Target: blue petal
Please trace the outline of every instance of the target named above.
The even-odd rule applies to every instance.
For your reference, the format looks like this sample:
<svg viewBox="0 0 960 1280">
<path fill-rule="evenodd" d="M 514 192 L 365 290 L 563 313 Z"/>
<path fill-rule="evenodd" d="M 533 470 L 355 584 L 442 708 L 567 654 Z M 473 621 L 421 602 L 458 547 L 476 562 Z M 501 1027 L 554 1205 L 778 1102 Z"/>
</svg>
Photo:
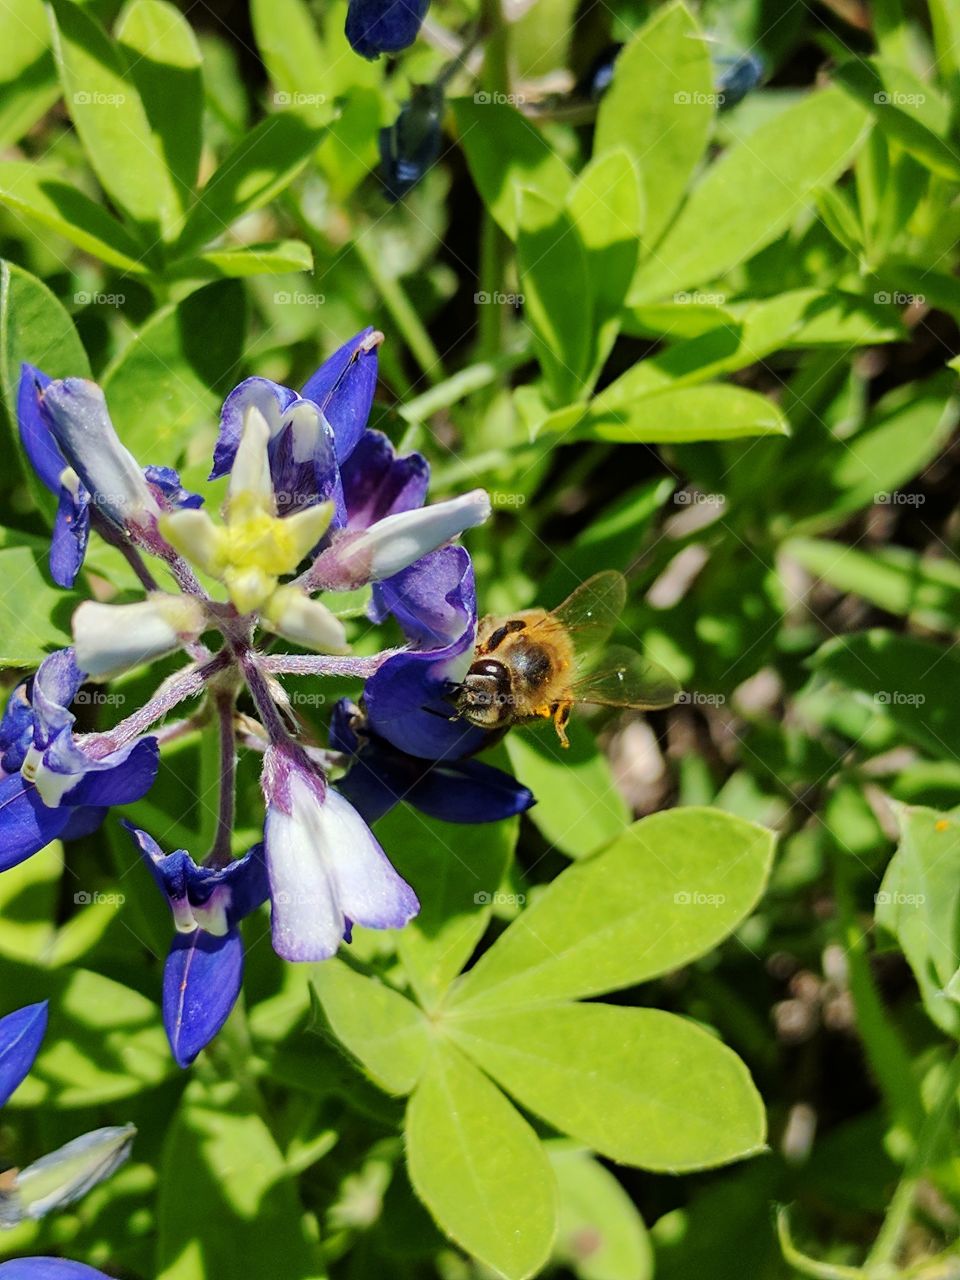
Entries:
<svg viewBox="0 0 960 1280">
<path fill-rule="evenodd" d="M 67 709 L 75 697 L 83 682 L 83 674 L 76 665 L 74 650 L 70 647 L 51 654 L 43 660 L 35 676 L 31 696 L 35 719 L 34 744 L 41 752 L 66 730 L 71 729 L 75 718 Z"/>
<path fill-rule="evenodd" d="M 31 1069 L 46 1031 L 48 1004 L 44 1001 L 20 1009 L 0 1019 L 0 1106 L 4 1105 Z"/>
<path fill-rule="evenodd" d="M 179 474 L 174 468 L 164 466 L 148 465 L 143 469 L 145 478 L 157 494 L 161 506 L 168 510 L 202 507 L 204 500 L 202 496 L 185 489 L 181 485 Z"/>
<path fill-rule="evenodd" d="M 308 380 L 301 393 L 303 397 L 316 403 L 333 429 L 337 460 L 342 464 L 355 448 L 366 426 L 376 389 L 378 364 L 377 343 L 372 341 L 375 330 L 369 326 L 336 351 Z"/>
<path fill-rule="evenodd" d="M 0 1264 L 0 1280 L 111 1280 L 103 1272 L 78 1262 L 60 1258 L 31 1257 L 15 1259 Z"/>
<path fill-rule="evenodd" d="M 71 588 L 83 563 L 90 530 L 90 494 L 80 483 L 75 495 L 67 485 L 61 486 L 51 543 L 49 563 L 52 578 L 60 587 Z"/>
<path fill-rule="evenodd" d="M 232 1009 L 241 988 L 243 968 L 243 946 L 239 932 L 235 929 L 218 938 L 198 928 L 194 933 L 176 935 L 165 965 L 163 984 L 163 1021 L 174 1059 L 181 1068 L 187 1067 L 220 1030 Z"/>
<path fill-rule="evenodd" d="M 27 783 L 18 773 L 0 781 L 0 872 L 7 870 L 33 855 L 61 834 L 70 816 L 70 811 L 67 807 L 47 808 L 40 799 L 34 786 Z"/>
<path fill-rule="evenodd" d="M 214 462 L 208 479 L 213 480 L 230 472 L 240 441 L 245 413 L 252 404 L 258 407 L 270 425 L 278 425 L 280 416 L 297 398 L 296 393 L 289 388 L 261 377 L 251 377 L 241 383 L 227 396 L 221 411 L 220 429 L 214 451 Z"/>
<path fill-rule="evenodd" d="M 21 374 L 18 390 L 17 414 L 21 441 L 25 452 L 38 476 L 47 489 L 56 495 L 60 490 L 62 473 L 67 464 L 40 409 L 40 392 L 51 382 L 50 378 L 32 365 L 25 363 L 21 367 Z"/>
<path fill-rule="evenodd" d="M 419 648 L 437 651 L 438 660 L 449 645 L 471 647 L 477 616 L 476 596 L 473 569 L 468 552 L 462 546 L 446 546 L 423 557 L 408 568 L 379 584 L 379 599 L 384 611 L 394 614 L 408 640 Z"/>
<path fill-rule="evenodd" d="M 429 465 L 424 457 L 416 452 L 399 458 L 389 439 L 379 431 L 365 430 L 349 458 L 341 468 L 348 529 L 365 529 L 388 515 L 421 507 L 425 502 L 429 481 Z"/>
<path fill-rule="evenodd" d="M 60 834 L 60 839 L 66 841 L 79 839 L 96 831 L 102 824 L 108 812 L 108 807 L 73 807 L 68 810 L 68 820 Z"/>
<path fill-rule="evenodd" d="M 30 700 L 32 677 L 20 682 L 10 694 L 0 724 L 0 767 L 7 774 L 18 772 L 22 765 L 33 740 L 34 715 Z"/>
<path fill-rule="evenodd" d="M 464 760 L 436 765 L 424 771 L 407 797 L 408 802 L 428 815 L 448 822 L 472 824 L 498 821 L 526 811 L 536 803 L 533 793 L 506 772 L 476 760 Z"/>
<path fill-rule="evenodd" d="M 481 749 L 488 737 L 487 732 L 461 719 L 451 719 L 454 710 L 444 696 L 448 687 L 446 678 L 436 672 L 436 662 L 432 652 L 399 654 L 388 660 L 364 686 L 364 701 L 369 721 L 376 733 L 407 753 L 432 760 L 453 759 L 472 754 Z"/>
<path fill-rule="evenodd" d="M 429 0 L 351 0 L 344 29 L 354 51 L 369 59 L 374 59 L 381 53 L 394 53 L 408 47 L 416 38 L 429 5 Z"/>
<path fill-rule="evenodd" d="M 70 805 L 106 807 L 130 803 L 143 797 L 153 784 L 159 767 L 159 745 L 155 737 L 147 737 L 136 742 L 128 754 L 113 767 L 87 772 L 64 797 L 64 802 Z M 111 756 L 103 758 L 108 761 L 115 757 Z"/>
</svg>

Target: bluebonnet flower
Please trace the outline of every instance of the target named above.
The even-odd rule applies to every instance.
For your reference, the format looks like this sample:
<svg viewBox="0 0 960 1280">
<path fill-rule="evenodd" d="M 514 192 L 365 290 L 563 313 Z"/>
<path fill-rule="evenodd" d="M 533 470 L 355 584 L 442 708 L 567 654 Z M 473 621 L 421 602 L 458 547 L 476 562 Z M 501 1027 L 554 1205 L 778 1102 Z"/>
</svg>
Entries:
<svg viewBox="0 0 960 1280">
<path fill-rule="evenodd" d="M 731 108 L 743 100 L 761 81 L 764 71 L 764 63 L 760 57 L 750 52 L 726 55 L 717 54 L 713 58 L 716 92 L 721 95 L 720 104 L 722 108 Z"/>
<path fill-rule="evenodd" d="M 73 612 L 73 648 L 46 658 L 37 675 L 14 692 L 0 730 L 0 870 L 53 839 L 93 828 L 108 807 L 143 795 L 156 773 L 160 739 L 196 728 L 203 713 L 159 725 L 180 704 L 206 693 L 221 743 L 220 814 L 213 849 L 197 860 L 181 848 L 167 855 L 146 830 L 130 828 L 140 852 L 171 907 L 177 932 L 164 968 L 163 1020 L 176 1061 L 185 1067 L 222 1027 L 239 992 L 244 964 L 239 922 L 270 897 L 274 948 L 291 961 L 331 957 L 355 925 L 399 929 L 418 912 L 417 897 L 391 865 L 365 820 L 384 802 L 350 801 L 362 775 L 354 770 L 338 791 L 327 784 L 327 768 L 340 760 L 297 741 L 282 675 L 352 675 L 368 681 L 367 720 L 355 754 L 366 770 L 380 770 L 391 789 L 439 815 L 473 821 L 519 812 L 533 797 L 506 775 L 466 758 L 488 741 L 481 729 L 451 721 L 443 694 L 468 666 L 475 638 L 476 604 L 469 556 L 450 540 L 489 517 L 490 499 L 482 490 L 426 506 L 429 467 L 418 453 L 399 456 L 387 437 L 366 426 L 377 381 L 378 332 L 368 327 L 344 345 L 297 391 L 265 379 L 249 378 L 229 394 L 223 408 L 210 478 L 229 478 L 219 520 L 181 487 L 175 471 L 142 470 L 115 436 L 100 389 L 79 380 L 50 381 L 34 369 L 24 374 L 21 430 L 35 460 L 84 499 L 92 524 L 124 552 L 145 588 L 145 598 L 128 604 L 85 601 Z M 189 658 L 145 704 L 109 730 L 78 736 L 68 707 L 84 678 L 102 680 L 179 649 Z M 408 649 L 358 657 L 347 654 L 345 628 L 321 596 L 371 584 L 373 621 L 395 615 L 410 642 Z M 239 859 L 231 853 L 237 739 L 263 753 L 264 840 Z M 265 653 L 257 647 L 258 631 L 287 638 L 307 653 Z M 162 558 L 180 591 L 160 591 L 143 555 Z M 245 685 L 257 716 L 237 717 L 236 698 Z M 342 724 L 336 732 L 341 751 L 352 745 Z"/>
<path fill-rule="evenodd" d="M 439 155 L 442 135 L 441 126 L 444 103 L 443 88 L 437 84 L 413 85 L 410 99 L 403 105 L 394 123 L 380 132 L 379 143 L 381 161 L 380 176 L 385 193 L 392 202 L 399 201 L 416 186 Z"/>
<path fill-rule="evenodd" d="M 263 859 L 263 845 L 255 845 L 244 857 L 220 867 L 198 866 L 189 853 L 180 849 L 166 856 L 148 833 L 124 821 L 162 893 L 167 897 L 177 931 L 165 964 L 163 986 L 163 1021 L 174 1058 L 180 1067 L 187 1067 L 223 1026 L 240 992 L 243 969 L 243 947 L 238 924 L 267 900 L 269 890 Z"/>
<path fill-rule="evenodd" d="M 68 709 L 85 679 L 71 647 L 54 653 L 44 660 L 36 674 L 13 690 L 0 725 L 0 872 L 26 859 L 56 838 L 72 839 L 97 829 L 110 806 L 131 802 L 145 794 L 153 782 L 160 762 L 156 738 L 138 737 L 113 750 L 99 751 L 72 732 L 75 718 Z"/>
<path fill-rule="evenodd" d="M 0 1179 L 0 1228 L 14 1227 L 24 1220 L 37 1220 L 54 1210 L 74 1203 L 95 1185 L 108 1177 L 128 1158 L 136 1131 L 134 1125 L 105 1127 L 85 1134 L 20 1170 L 7 1171 Z M 4 1104 L 31 1070 L 47 1028 L 48 1005 L 45 1001 L 16 1010 L 0 1019 L 0 1107 Z M 44 1259 L 21 1260 L 38 1266 L 21 1272 L 25 1276 L 41 1276 Z M 8 1274 L 5 1263 L 0 1274 Z"/>
<path fill-rule="evenodd" d="M 0 1280 L 110 1280 L 103 1272 L 82 1263 L 62 1258 L 30 1257 L 10 1260 L 0 1264 Z"/>
<path fill-rule="evenodd" d="M 43 484 L 59 499 L 50 552 L 51 576 L 58 585 L 72 587 L 84 558 L 92 522 L 108 538 L 112 527 L 139 544 L 156 549 L 155 522 L 161 511 L 200 505 L 203 499 L 182 489 L 177 473 L 170 468 L 151 466 L 141 470 L 119 440 L 108 414 L 102 391 L 93 382 L 73 377 L 55 383 L 35 366 L 22 365 L 17 407 L 20 436 L 25 452 Z"/>
<path fill-rule="evenodd" d="M 415 41 L 429 6 L 429 0 L 350 0 L 345 27 L 346 36 L 354 51 L 371 60 L 383 53 L 393 54 L 407 48 Z"/>
</svg>

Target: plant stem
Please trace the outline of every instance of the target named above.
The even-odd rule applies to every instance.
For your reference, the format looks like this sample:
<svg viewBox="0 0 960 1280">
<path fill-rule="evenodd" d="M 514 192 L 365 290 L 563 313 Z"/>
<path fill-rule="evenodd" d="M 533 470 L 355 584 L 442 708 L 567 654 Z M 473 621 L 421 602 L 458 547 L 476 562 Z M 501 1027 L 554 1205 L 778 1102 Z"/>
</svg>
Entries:
<svg viewBox="0 0 960 1280">
<path fill-rule="evenodd" d="M 234 726 L 235 689 L 218 691 L 215 697 L 218 728 L 220 765 L 217 826 L 213 843 L 204 865 L 215 867 L 224 867 L 232 860 L 232 838 L 235 809 L 236 749 Z"/>
<path fill-rule="evenodd" d="M 334 676 L 354 676 L 365 679 L 375 674 L 387 659 L 405 651 L 403 647 L 381 651 L 373 656 L 305 655 L 280 654 L 262 656 L 259 664 L 262 670 L 275 674 Z"/>
<path fill-rule="evenodd" d="M 943 1076 L 937 1096 L 921 1126 L 913 1153 L 890 1202 L 882 1227 L 867 1258 L 865 1269 L 866 1275 L 880 1277 L 894 1260 L 899 1250 L 903 1235 L 909 1224 L 915 1196 L 922 1177 L 934 1160 L 942 1129 L 952 1111 L 956 1109 L 958 1089 L 960 1089 L 960 1050 L 954 1054 Z"/>
<path fill-rule="evenodd" d="M 480 13 L 481 29 L 485 38 L 485 53 L 482 77 L 484 88 L 492 95 L 508 93 L 510 84 L 508 29 L 503 17 L 501 0 L 482 0 Z M 504 289 L 509 241 L 485 205 L 481 231 L 479 279 L 479 290 L 491 299 Z M 480 308 L 477 351 L 479 359 L 491 359 L 501 351 L 507 318 L 507 310 L 491 301 Z"/>
<path fill-rule="evenodd" d="M 528 350 L 504 354 L 472 364 L 398 408 L 399 416 L 409 423 L 421 423 L 439 410 L 453 405 L 474 392 L 492 384 L 504 373 L 509 372 L 531 358 Z"/>
<path fill-rule="evenodd" d="M 385 272 L 374 248 L 366 243 L 362 233 L 353 242 L 354 250 L 381 296 L 385 305 L 427 381 L 432 385 L 442 382 L 445 376 L 441 357 L 416 311 L 399 281 Z"/>
</svg>

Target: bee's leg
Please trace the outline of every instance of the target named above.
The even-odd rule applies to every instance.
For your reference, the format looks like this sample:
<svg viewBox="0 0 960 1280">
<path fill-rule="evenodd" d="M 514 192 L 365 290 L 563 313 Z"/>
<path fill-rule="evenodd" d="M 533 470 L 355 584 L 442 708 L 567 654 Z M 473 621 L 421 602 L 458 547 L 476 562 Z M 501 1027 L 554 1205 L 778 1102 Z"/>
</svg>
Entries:
<svg viewBox="0 0 960 1280">
<path fill-rule="evenodd" d="M 566 732 L 566 727 L 573 707 L 571 702 L 556 703 L 553 709 L 553 716 L 555 728 L 563 748 L 569 748 L 569 741 Z"/>
</svg>

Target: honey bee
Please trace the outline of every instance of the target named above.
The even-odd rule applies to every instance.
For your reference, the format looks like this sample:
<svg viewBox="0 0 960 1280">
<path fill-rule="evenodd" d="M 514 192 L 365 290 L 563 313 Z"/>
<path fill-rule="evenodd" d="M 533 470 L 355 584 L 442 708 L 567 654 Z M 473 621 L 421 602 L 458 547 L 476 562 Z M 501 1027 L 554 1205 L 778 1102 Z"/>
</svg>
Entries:
<svg viewBox="0 0 960 1280">
<path fill-rule="evenodd" d="M 447 694 L 456 716 L 482 728 L 502 732 L 513 726 L 541 719 L 552 719 L 563 748 L 569 746 L 565 728 L 574 705 L 581 703 L 646 710 L 672 705 L 680 688 L 668 673 L 629 648 L 604 645 L 622 613 L 626 599 L 626 581 L 621 573 L 610 570 L 591 576 L 554 611 L 531 608 L 506 617 L 486 616 L 479 624 L 474 659 L 463 680 Z"/>
</svg>

